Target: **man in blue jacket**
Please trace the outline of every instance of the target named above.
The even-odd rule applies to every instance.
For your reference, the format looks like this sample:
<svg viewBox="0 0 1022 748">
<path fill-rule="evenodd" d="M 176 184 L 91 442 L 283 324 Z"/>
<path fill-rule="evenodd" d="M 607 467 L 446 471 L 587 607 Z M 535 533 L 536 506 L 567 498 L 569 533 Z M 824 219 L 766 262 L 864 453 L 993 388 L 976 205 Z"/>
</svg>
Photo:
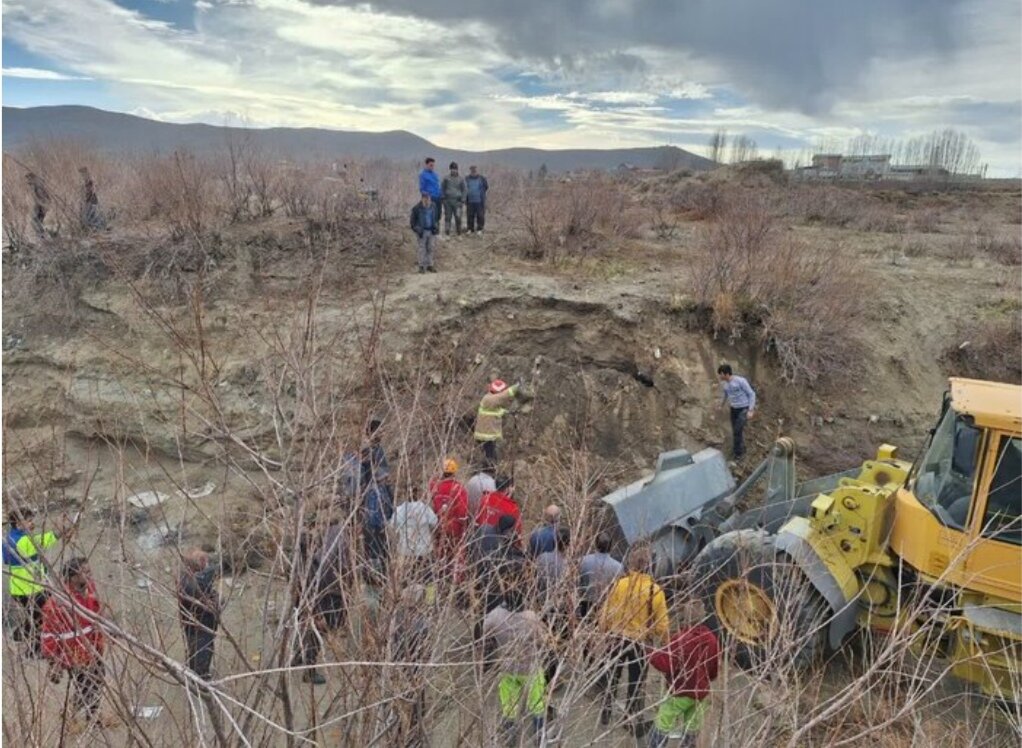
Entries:
<svg viewBox="0 0 1022 748">
<path fill-rule="evenodd" d="M 465 179 L 468 230 L 470 234 L 482 233 L 485 221 L 485 204 L 488 185 L 486 178 L 478 173 L 477 167 L 473 165 L 470 169 L 469 176 Z"/>
<path fill-rule="evenodd" d="M 441 214 L 442 192 L 440 179 L 435 170 L 435 159 L 432 157 L 427 157 L 424 162 L 424 167 L 419 175 L 419 190 L 420 194 L 424 193 L 429 195 L 434 207 L 435 217 L 438 226 L 442 215 Z"/>
</svg>

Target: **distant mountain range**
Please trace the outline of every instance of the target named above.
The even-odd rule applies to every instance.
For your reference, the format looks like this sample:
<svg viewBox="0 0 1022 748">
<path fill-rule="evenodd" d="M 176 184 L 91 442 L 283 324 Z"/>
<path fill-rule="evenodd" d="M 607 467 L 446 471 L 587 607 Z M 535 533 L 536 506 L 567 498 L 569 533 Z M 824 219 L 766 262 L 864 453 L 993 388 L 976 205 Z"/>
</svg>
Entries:
<svg viewBox="0 0 1022 748">
<path fill-rule="evenodd" d="M 297 158 L 385 157 L 396 160 L 420 161 L 427 155 L 434 155 L 442 168 L 451 160 L 458 161 L 464 169 L 469 163 L 498 164 L 534 171 L 544 164 L 551 173 L 585 169 L 610 170 L 624 164 L 640 168 L 682 168 L 702 171 L 715 165 L 710 160 L 673 146 L 643 148 L 546 150 L 531 148 L 513 148 L 476 152 L 441 148 L 407 131 L 361 132 L 311 128 L 241 128 L 194 124 L 174 124 L 82 106 L 54 106 L 18 108 L 4 106 L 2 126 L 3 149 L 12 151 L 33 141 L 53 138 L 72 139 L 103 150 L 122 152 L 165 152 L 183 148 L 198 152 L 222 148 L 229 137 L 239 135 L 253 138 L 258 145 L 286 157 Z"/>
</svg>

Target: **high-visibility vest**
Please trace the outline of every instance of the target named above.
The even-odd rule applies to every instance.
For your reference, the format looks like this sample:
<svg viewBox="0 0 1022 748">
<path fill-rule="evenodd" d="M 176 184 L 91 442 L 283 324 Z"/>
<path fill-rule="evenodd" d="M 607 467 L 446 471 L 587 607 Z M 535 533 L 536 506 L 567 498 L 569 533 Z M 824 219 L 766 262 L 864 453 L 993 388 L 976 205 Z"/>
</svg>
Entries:
<svg viewBox="0 0 1022 748">
<path fill-rule="evenodd" d="M 483 397 L 478 408 L 474 437 L 476 441 L 485 442 L 502 440 L 502 419 L 508 410 L 505 406 L 509 405 L 516 396 L 518 391 L 518 387 L 514 385 L 500 393 L 488 394 Z"/>
<path fill-rule="evenodd" d="M 43 585 L 46 578 L 46 572 L 39 555 L 39 549 L 45 549 L 55 544 L 59 538 L 52 532 L 46 532 L 34 535 L 29 535 L 16 528 L 10 531 L 3 544 L 3 561 L 9 573 L 9 591 L 12 597 L 23 597 L 38 594 L 44 591 Z"/>
</svg>

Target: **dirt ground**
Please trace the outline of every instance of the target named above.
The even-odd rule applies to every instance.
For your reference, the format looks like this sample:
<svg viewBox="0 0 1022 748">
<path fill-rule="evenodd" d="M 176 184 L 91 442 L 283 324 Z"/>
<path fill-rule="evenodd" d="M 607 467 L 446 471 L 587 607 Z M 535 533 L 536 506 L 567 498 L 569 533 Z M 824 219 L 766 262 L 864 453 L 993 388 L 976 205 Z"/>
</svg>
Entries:
<svg viewBox="0 0 1022 748">
<path fill-rule="evenodd" d="M 320 375 L 339 393 L 359 393 L 361 370 L 349 365 L 373 338 L 376 371 L 385 371 L 388 383 L 374 410 L 390 415 L 383 441 L 392 454 L 400 454 L 398 491 L 424 485 L 443 453 L 471 460 L 470 418 L 487 381 L 495 376 L 528 384 L 536 399 L 508 421 L 505 459 L 513 466 L 529 527 L 562 490 L 546 481 L 552 465 L 586 456 L 587 492 L 596 496 L 649 470 L 659 451 L 727 446 L 728 420 L 717 408 L 716 364 L 724 359 L 749 376 L 761 399 L 760 416 L 749 428 L 750 455 L 735 471 L 750 471 L 781 434 L 795 438 L 805 475 L 840 470 L 872 454 L 879 443 L 894 443 L 912 458 L 935 419 L 948 372 L 943 358 L 965 321 L 1019 315 L 1020 266 L 999 264 L 981 252 L 959 257 L 978 227 L 1017 237 L 1018 188 L 959 196 L 913 196 L 901 212 L 938 211 L 938 231 L 887 232 L 794 223 L 788 229 L 808 242 L 857 257 L 869 278 L 868 326 L 847 332 L 863 343 L 862 361 L 844 378 L 811 386 L 787 386 L 755 341 L 725 341 L 707 336 L 687 295 L 688 256 L 700 238 L 700 221 L 681 220 L 672 238 L 658 240 L 650 231 L 601 251 L 556 262 L 526 260 L 510 248 L 516 218 L 495 209 L 485 236 L 444 237 L 438 248 L 438 274 L 415 274 L 412 235 L 395 227 L 365 254 L 340 253 L 323 269 L 313 304 L 299 222 L 276 218 L 238 229 L 224 240 L 245 248 L 217 269 L 202 307 L 205 351 L 225 421 L 268 459 L 281 458 L 269 389 L 290 387 L 282 359 L 306 333 L 327 350 Z M 179 546 L 222 543 L 249 515 L 259 516 L 266 474 L 226 468 L 216 430 L 191 412 L 188 392 L 174 384 L 194 368 L 177 345 L 195 311 L 167 300 L 109 281 L 84 289 L 73 323 L 9 290 L 5 281 L 3 336 L 4 483 L 30 492 L 49 512 L 83 511 L 74 551 L 91 557 L 100 591 L 119 620 L 176 659 L 183 655 L 172 596 Z M 266 638 L 287 606 L 282 582 L 252 571 L 224 580 L 226 624 L 239 647 L 220 646 L 215 668 L 221 676 L 244 670 L 242 656 L 256 664 L 272 644 Z M 599 730 L 586 694 L 559 695 L 567 715 L 563 745 L 631 745 L 632 741 Z M 127 670 L 121 685 L 133 689 L 139 705 L 159 705 L 178 715 L 186 713 L 186 695 L 176 683 Z M 479 744 L 478 719 L 495 721 L 495 699 L 493 713 L 483 716 L 447 709 L 435 718 L 434 745 Z M 346 688 L 344 674 L 330 671 L 328 687 L 298 691 L 302 714 L 329 720 Z M 15 667 L 18 656 L 5 636 L 4 687 L 42 688 L 43 666 Z M 142 490 L 169 496 L 158 508 L 135 513 L 125 501 Z M 446 660 L 454 662 L 470 636 L 468 622 L 450 630 Z M 461 425 L 440 434 L 412 421 L 439 412 Z M 321 730 L 320 745 L 346 744 L 342 724 Z M 95 744 L 139 745 L 121 727 Z M 358 656 L 358 641 L 333 641 L 337 659 Z M 433 677 L 473 681 L 472 668 L 462 667 Z M 147 743 L 162 746 L 160 719 L 151 720 Z M 650 699 L 660 685 L 650 678 Z M 5 733 L 14 727 L 5 710 Z"/>
</svg>

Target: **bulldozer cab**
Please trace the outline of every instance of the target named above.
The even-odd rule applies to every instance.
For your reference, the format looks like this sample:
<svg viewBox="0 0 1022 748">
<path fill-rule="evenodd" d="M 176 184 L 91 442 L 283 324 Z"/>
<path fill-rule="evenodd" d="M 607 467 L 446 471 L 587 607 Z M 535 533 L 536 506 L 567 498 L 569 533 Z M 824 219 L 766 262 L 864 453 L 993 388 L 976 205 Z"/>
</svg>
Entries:
<svg viewBox="0 0 1022 748">
<path fill-rule="evenodd" d="M 939 421 L 920 460 L 915 465 L 904 488 L 899 492 L 892 544 L 894 551 L 927 577 L 944 577 L 949 581 L 999 597 L 1017 600 L 1020 594 L 1019 548 L 1022 538 L 1022 386 L 952 378 Z"/>
</svg>

